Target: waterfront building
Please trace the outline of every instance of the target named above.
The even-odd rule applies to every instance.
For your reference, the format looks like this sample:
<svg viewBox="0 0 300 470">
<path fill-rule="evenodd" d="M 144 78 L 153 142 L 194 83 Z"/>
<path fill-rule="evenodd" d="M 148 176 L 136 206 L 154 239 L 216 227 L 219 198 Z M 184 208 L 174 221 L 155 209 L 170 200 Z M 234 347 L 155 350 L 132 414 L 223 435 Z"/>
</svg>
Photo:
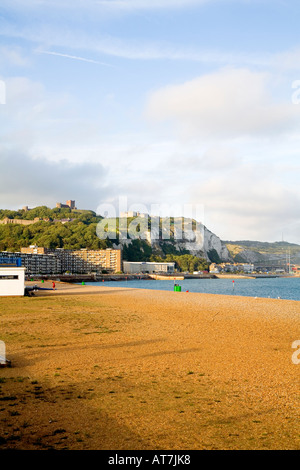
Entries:
<svg viewBox="0 0 300 470">
<path fill-rule="evenodd" d="M 140 274 L 145 273 L 154 274 L 152 273 L 161 274 L 170 274 L 174 273 L 175 269 L 175 263 L 171 262 L 167 263 L 161 262 L 133 262 L 123 261 L 123 269 L 124 273 L 131 274 Z"/>
<path fill-rule="evenodd" d="M 44 247 L 39 247 L 35 245 L 27 247 L 22 247 L 20 253 L 2 252 L 1 256 L 7 259 L 18 256 L 26 270 L 26 275 L 44 275 L 61 274 L 67 272 L 74 274 L 84 274 L 95 273 L 99 274 L 105 271 L 111 273 L 122 272 L 122 251 L 118 249 L 94 250 L 83 249 L 77 250 L 53 249 L 48 249 Z"/>
<path fill-rule="evenodd" d="M 212 274 L 216 274 L 220 273 L 220 266 L 215 263 L 212 263 L 209 267 L 209 272 Z"/>
<path fill-rule="evenodd" d="M 39 275 L 48 275 L 59 274 L 62 272 L 61 267 L 61 260 L 52 253 L 48 253 L 46 248 L 40 247 L 32 248 L 28 247 L 28 252 L 24 251 L 27 249 L 21 249 L 21 252 L 0 252 L 0 259 L 5 259 L 9 262 L 17 257 L 20 261 L 22 267 L 26 268 L 26 275 L 30 276 Z"/>
<path fill-rule="evenodd" d="M 31 245 L 28 247 L 22 247 L 21 249 L 21 253 L 28 254 L 47 254 L 47 248 L 43 247 L 39 247 L 36 245 Z"/>
<path fill-rule="evenodd" d="M 87 274 L 94 273 L 101 274 L 104 270 L 108 273 L 113 273 L 122 272 L 123 268 L 122 261 L 122 249 L 116 249 L 97 250 L 81 249 L 77 250 L 53 249 L 48 249 L 44 247 L 39 247 L 35 245 L 27 247 L 22 247 L 20 253 L 6 252 L 0 253 L 0 257 L 4 258 L 7 260 L 19 257 L 22 267 L 26 267 L 26 275 L 44 275 L 61 274 L 67 272 L 74 274 Z"/>
<path fill-rule="evenodd" d="M 94 250 L 83 249 L 77 250 L 73 250 L 55 249 L 54 254 L 60 258 L 62 266 L 62 272 L 67 272 L 79 274 L 90 273 L 102 273 L 103 270 L 109 272 L 109 273 L 122 272 L 122 251 L 118 249 Z"/>
<path fill-rule="evenodd" d="M 248 263 L 222 263 L 220 264 L 212 263 L 209 269 L 211 274 L 216 274 L 224 272 L 228 272 L 232 273 L 243 272 L 249 274 L 253 273 L 254 269 L 254 264 Z"/>
<path fill-rule="evenodd" d="M 21 266 L 21 260 L 15 257 L 9 260 L 4 257 L 0 257 L 0 296 L 24 296 L 25 288 L 25 268 Z"/>
</svg>

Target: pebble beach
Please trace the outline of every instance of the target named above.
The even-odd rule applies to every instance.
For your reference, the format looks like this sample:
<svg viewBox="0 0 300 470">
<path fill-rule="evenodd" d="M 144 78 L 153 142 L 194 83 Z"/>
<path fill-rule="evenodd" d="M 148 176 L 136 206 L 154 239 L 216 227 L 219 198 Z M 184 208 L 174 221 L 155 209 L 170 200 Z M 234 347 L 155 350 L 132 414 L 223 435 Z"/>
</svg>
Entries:
<svg viewBox="0 0 300 470">
<path fill-rule="evenodd" d="M 293 342 L 300 339 L 300 302 L 285 300 L 137 289 L 114 287 L 74 285 L 58 282 L 54 291 L 51 282 L 37 285 L 50 289 L 38 291 L 33 297 L 0 298 L 1 340 L 5 342 L 7 355 L 12 367 L 0 368 L 0 449 L 120 449 L 168 449 L 173 450 L 196 449 L 300 449 L 300 395 L 299 390 L 300 366 L 292 362 Z"/>
</svg>

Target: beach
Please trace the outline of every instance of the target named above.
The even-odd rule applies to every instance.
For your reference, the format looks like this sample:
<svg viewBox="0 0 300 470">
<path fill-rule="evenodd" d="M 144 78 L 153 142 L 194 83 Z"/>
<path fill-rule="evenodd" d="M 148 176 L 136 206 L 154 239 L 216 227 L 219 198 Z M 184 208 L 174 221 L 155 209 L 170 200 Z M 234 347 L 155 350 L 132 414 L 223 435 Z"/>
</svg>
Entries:
<svg viewBox="0 0 300 470">
<path fill-rule="evenodd" d="M 12 367 L 0 368 L 0 449 L 116 449 L 121 450 L 166 449 L 173 450 L 196 449 L 300 449 L 300 427 L 299 422 L 300 400 L 299 386 L 300 366 L 292 362 L 292 343 L 300 338 L 300 302 L 285 300 L 137 289 L 100 286 L 91 286 L 56 283 L 56 290 L 51 290 L 52 282 L 37 285 L 51 289 L 36 292 L 34 297 L 0 298 L 1 340 L 5 342 L 7 355 Z"/>
</svg>

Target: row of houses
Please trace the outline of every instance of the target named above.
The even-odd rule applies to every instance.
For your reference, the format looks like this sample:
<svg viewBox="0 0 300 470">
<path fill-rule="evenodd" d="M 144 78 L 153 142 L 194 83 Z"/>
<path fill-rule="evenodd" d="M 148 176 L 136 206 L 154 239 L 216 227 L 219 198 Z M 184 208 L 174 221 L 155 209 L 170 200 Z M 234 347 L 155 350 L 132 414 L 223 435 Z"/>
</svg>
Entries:
<svg viewBox="0 0 300 470">
<path fill-rule="evenodd" d="M 244 263 L 236 263 L 232 264 L 228 263 L 223 263 L 219 264 L 213 263 L 209 266 L 210 273 L 214 274 L 230 272 L 231 273 L 241 272 L 250 274 L 253 273 L 254 269 L 254 264 Z"/>
</svg>

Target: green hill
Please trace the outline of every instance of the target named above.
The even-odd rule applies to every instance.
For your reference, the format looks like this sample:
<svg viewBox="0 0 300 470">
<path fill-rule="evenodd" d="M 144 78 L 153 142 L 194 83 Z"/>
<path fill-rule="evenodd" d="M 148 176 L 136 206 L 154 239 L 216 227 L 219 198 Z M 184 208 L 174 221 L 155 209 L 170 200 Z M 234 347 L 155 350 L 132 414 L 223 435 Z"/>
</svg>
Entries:
<svg viewBox="0 0 300 470">
<path fill-rule="evenodd" d="M 39 206 L 29 210 L 20 210 L 16 211 L 3 209 L 0 209 L 0 220 L 6 217 L 10 219 L 14 219 L 31 220 L 38 218 L 44 219 L 49 218 L 51 222 L 57 219 L 74 218 L 79 219 L 85 222 L 97 222 L 103 218 L 98 216 L 97 217 L 96 213 L 90 210 L 82 210 L 66 208 L 56 208 L 52 209 L 45 206 Z"/>
<path fill-rule="evenodd" d="M 46 219 L 30 225 L 12 224 L 0 225 L 0 251 L 20 251 L 20 248 L 35 244 L 39 246 L 50 248 L 78 249 L 87 247 L 91 249 L 107 248 L 113 244 L 107 240 L 99 240 L 96 235 L 96 225 L 101 219 L 92 211 L 82 211 L 67 209 L 50 209 L 45 206 L 41 206 L 27 211 L 22 210 L 16 211 L 4 210 L 0 210 L 0 220 L 6 217 L 10 219 L 32 220 L 36 218 Z M 75 220 L 63 224 L 57 220 L 68 219 L 70 218 Z"/>
</svg>

